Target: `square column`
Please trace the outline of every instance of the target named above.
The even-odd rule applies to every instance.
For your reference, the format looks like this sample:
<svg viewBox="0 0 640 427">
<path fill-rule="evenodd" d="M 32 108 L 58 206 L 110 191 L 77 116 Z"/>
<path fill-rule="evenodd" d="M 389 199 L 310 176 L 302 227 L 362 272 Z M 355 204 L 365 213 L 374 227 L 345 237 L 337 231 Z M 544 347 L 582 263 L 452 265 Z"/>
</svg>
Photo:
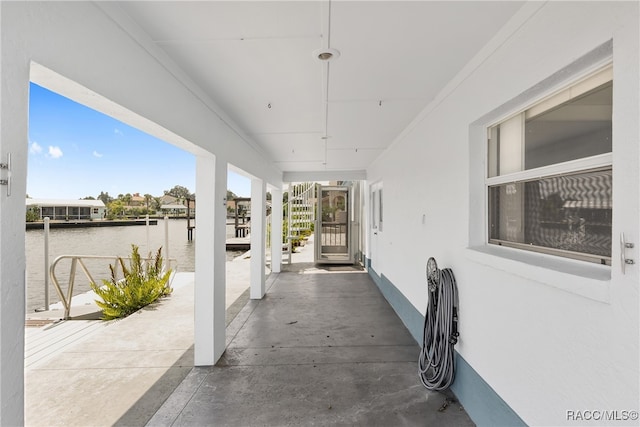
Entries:
<svg viewBox="0 0 640 427">
<path fill-rule="evenodd" d="M 283 197 L 282 189 L 272 189 L 271 192 L 272 196 L 271 225 L 271 271 L 278 274 L 281 270 L 282 258 L 282 247 L 283 203 L 282 199 Z"/>
<path fill-rule="evenodd" d="M 10 167 L 0 169 L 0 180 L 10 180 L 10 195 L 8 195 L 9 185 L 0 185 L 0 386 L 0 425 L 24 425 L 24 358 L 25 322 L 25 205 L 28 147 L 28 123 L 29 67 L 28 59 L 21 49 L 21 44 L 13 39 L 11 31 L 2 30 L 2 66 L 0 122 L 0 163 L 7 164 L 11 156 Z M 4 11 L 13 6 L 2 2 L 0 10 Z M 8 22 L 3 19 L 3 25 Z"/>
<path fill-rule="evenodd" d="M 250 275 L 250 299 L 261 299 L 265 294 L 265 236 L 266 232 L 265 228 L 266 218 L 266 186 L 264 181 L 259 179 L 254 178 L 251 182 L 251 229 L 250 238 L 251 246 Z"/>
<path fill-rule="evenodd" d="M 198 219 L 195 238 L 196 244 L 195 270 L 194 337 L 194 365 L 199 366 L 214 365 L 224 352 L 226 327 L 225 317 L 226 277 L 226 209 L 227 163 L 218 156 L 203 154 L 196 157 L 196 186 L 197 192 L 196 215 Z"/>
</svg>

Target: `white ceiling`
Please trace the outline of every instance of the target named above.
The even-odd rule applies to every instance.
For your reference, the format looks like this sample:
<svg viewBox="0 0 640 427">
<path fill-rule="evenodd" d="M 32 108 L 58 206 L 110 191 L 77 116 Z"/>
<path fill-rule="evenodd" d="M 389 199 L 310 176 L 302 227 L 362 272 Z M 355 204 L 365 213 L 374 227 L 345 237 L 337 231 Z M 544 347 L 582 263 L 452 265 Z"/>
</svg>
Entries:
<svg viewBox="0 0 640 427">
<path fill-rule="evenodd" d="M 284 172 L 347 170 L 364 170 L 381 153 L 460 70 L 501 28 L 524 3 L 520 2 L 394 1 L 334 1 L 330 3 L 325 1 L 195 2 L 163 2 L 159 1 L 121 2 L 119 6 L 204 92 L 220 106 L 242 134 L 247 136 L 275 166 Z M 327 47 L 337 49 L 342 55 L 328 63 L 317 60 L 312 52 Z"/>
</svg>

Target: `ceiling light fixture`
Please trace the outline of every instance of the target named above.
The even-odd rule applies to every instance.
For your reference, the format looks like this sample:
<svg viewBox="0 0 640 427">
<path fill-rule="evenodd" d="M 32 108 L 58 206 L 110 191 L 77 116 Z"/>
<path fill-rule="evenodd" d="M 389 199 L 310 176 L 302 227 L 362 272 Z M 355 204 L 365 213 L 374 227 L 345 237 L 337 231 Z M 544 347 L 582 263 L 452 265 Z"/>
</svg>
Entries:
<svg viewBox="0 0 640 427">
<path fill-rule="evenodd" d="M 329 48 L 324 49 L 318 49 L 313 52 L 313 57 L 322 62 L 327 62 L 336 59 L 340 57 L 340 53 L 337 49 Z"/>
</svg>

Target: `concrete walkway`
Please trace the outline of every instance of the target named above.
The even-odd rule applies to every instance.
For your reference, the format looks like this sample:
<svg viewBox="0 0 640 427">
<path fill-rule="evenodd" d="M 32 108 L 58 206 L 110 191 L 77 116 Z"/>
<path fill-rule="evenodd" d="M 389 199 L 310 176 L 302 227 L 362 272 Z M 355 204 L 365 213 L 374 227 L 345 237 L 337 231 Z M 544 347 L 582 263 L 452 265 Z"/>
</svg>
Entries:
<svg viewBox="0 0 640 427">
<path fill-rule="evenodd" d="M 473 424 L 459 404 L 451 404 L 441 412 L 445 396 L 424 390 L 417 377 L 417 359 L 419 348 L 366 273 L 359 268 L 338 266 L 321 267 L 313 264 L 313 248 L 311 244 L 293 255 L 294 264 L 284 266 L 284 272 L 270 277 L 268 293 L 262 301 L 248 301 L 246 293 L 228 307 L 227 350 L 217 367 L 193 368 L 193 281 L 183 276 L 169 299 L 126 318 L 98 328 L 46 360 L 34 364 L 26 370 L 26 425 L 100 426 L 105 425 L 197 426 L 366 425 L 405 425 L 464 426 Z"/>
<path fill-rule="evenodd" d="M 294 255 L 294 264 L 285 267 L 272 283 L 265 298 L 259 301 L 249 301 L 227 328 L 227 350 L 216 367 L 194 367 L 149 422 L 148 426 L 272 426 L 295 425 L 439 426 L 472 426 L 472 422 L 459 404 L 446 402 L 445 395 L 425 390 L 418 379 L 417 368 L 418 346 L 367 274 L 362 269 L 348 266 L 314 266 L 313 261 L 313 245 Z"/>
<path fill-rule="evenodd" d="M 178 273 L 172 284 L 174 291 L 170 297 L 156 304 L 143 309 L 124 319 L 107 322 L 92 320 L 72 320 L 49 324 L 39 328 L 26 328 L 25 359 L 25 424 L 29 426 L 71 426 L 144 425 L 193 368 L 193 293 L 193 273 Z M 248 302 L 249 259 L 227 262 L 228 282 L 226 300 L 228 321 Z"/>
</svg>

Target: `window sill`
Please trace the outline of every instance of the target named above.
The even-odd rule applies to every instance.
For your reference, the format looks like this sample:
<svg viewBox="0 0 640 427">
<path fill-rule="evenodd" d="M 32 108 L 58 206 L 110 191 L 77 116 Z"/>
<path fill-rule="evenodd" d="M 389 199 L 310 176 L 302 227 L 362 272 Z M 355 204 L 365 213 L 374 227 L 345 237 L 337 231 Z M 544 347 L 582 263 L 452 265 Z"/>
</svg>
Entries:
<svg viewBox="0 0 640 427">
<path fill-rule="evenodd" d="M 493 245 L 485 245 L 467 248 L 466 255 L 469 260 L 520 277 L 537 282 L 600 302 L 609 303 L 609 289 L 611 278 L 611 267 L 563 258 L 555 256 Z"/>
</svg>

